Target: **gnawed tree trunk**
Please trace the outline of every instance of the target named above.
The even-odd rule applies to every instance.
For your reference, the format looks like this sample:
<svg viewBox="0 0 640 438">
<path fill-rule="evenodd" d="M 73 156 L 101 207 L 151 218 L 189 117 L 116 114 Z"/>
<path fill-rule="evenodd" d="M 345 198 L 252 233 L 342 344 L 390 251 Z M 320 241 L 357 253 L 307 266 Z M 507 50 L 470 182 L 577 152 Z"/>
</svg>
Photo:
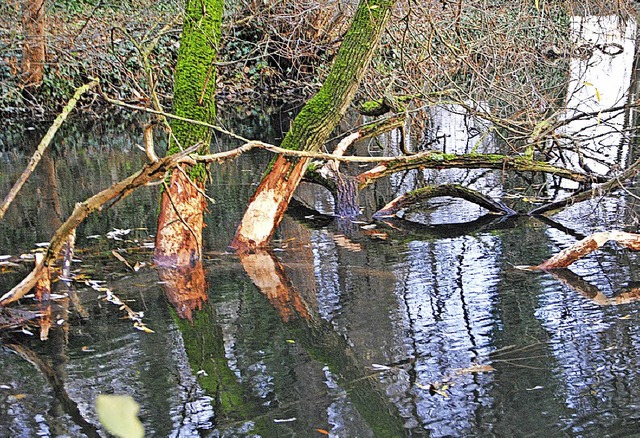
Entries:
<svg viewBox="0 0 640 438">
<path fill-rule="evenodd" d="M 223 0 L 187 0 L 183 28 L 174 81 L 174 113 L 179 116 L 210 123 L 214 122 L 216 112 L 215 107 L 215 97 L 217 48 L 219 41 L 223 7 Z M 193 165 L 184 165 L 173 171 L 168 184 L 163 191 L 156 239 L 155 262 L 163 266 L 191 266 L 201 259 L 203 219 L 207 202 L 203 192 L 207 177 L 207 170 L 205 164 L 200 163 Z M 208 151 L 212 135 L 211 129 L 204 126 L 190 124 L 180 120 L 173 120 L 171 124 L 172 131 L 167 154 L 172 154 L 198 143 L 202 145 L 198 152 L 205 155 Z"/>
<path fill-rule="evenodd" d="M 25 91 L 31 93 L 33 89 L 42 83 L 46 49 L 45 28 L 45 0 L 22 0 L 22 24 L 24 37 L 22 49 L 22 83 Z"/>
<path fill-rule="evenodd" d="M 283 141 L 281 146 L 285 148 L 310 151 L 318 151 L 342 118 L 353 98 L 368 65 L 373 55 L 395 0 L 361 0 L 349 29 L 340 48 L 327 79 L 317 94 L 303 107 Z M 309 159 L 297 159 L 278 157 L 273 163 L 267 175 L 262 181 L 250 201 L 231 246 L 241 251 L 249 251 L 266 245 L 280 222 L 291 198 L 302 177 Z"/>
</svg>

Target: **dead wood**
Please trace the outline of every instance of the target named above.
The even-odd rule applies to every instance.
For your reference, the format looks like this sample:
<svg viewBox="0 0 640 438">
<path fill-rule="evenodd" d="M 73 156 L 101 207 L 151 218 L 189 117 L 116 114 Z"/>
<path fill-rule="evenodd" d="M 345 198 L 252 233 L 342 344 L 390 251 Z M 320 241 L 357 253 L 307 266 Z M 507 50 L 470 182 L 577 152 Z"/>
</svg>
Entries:
<svg viewBox="0 0 640 438">
<path fill-rule="evenodd" d="M 625 247 L 634 251 L 640 250 L 640 234 L 635 234 L 615 230 L 595 233 L 579 241 L 570 247 L 563 250 L 546 261 L 530 269 L 549 270 L 562 268 L 566 268 L 577 260 L 589 254 L 606 243 L 612 240 Z"/>
<path fill-rule="evenodd" d="M 623 187 L 626 182 L 631 180 L 637 176 L 640 172 L 640 158 L 627 168 L 622 174 L 603 183 L 589 190 L 581 191 L 564 199 L 545 204 L 529 212 L 530 215 L 540 215 L 546 213 L 553 213 L 565 207 L 597 197 L 601 197 L 612 191 Z"/>
<path fill-rule="evenodd" d="M 479 192 L 457 184 L 443 184 L 443 185 L 423 187 L 404 194 L 396 198 L 377 211 L 373 216 L 376 219 L 395 216 L 399 211 L 404 209 L 418 206 L 426 200 L 437 197 L 442 197 L 446 196 L 464 199 L 480 206 L 488 210 L 492 213 L 504 215 L 514 215 L 518 213 L 505 205 Z"/>
<path fill-rule="evenodd" d="M 440 152 L 431 151 L 404 157 L 400 160 L 388 160 L 368 171 L 364 172 L 357 177 L 359 185 L 361 189 L 378 179 L 400 171 L 429 168 L 436 169 L 461 168 L 473 169 L 477 168 L 505 170 L 524 172 L 540 172 L 558 176 L 582 183 L 589 183 L 606 182 L 608 178 L 598 175 L 592 175 L 552 165 L 546 162 L 532 160 L 522 156 L 512 156 L 493 154 L 447 154 Z"/>
<path fill-rule="evenodd" d="M 67 104 L 56 118 L 45 135 L 40 142 L 36 150 L 32 156 L 27 166 L 6 196 L 0 208 L 0 220 L 3 218 L 7 210 L 17 195 L 20 190 L 40 161 L 44 153 L 53 139 L 56 133 L 76 105 L 80 97 L 99 83 L 96 78 L 90 82 L 78 88 Z"/>
<path fill-rule="evenodd" d="M 115 202 L 124 198 L 140 187 L 163 179 L 168 171 L 175 167 L 186 157 L 200 146 L 195 144 L 194 147 L 188 149 L 183 152 L 166 157 L 155 162 L 146 165 L 139 171 L 82 202 L 76 204 L 73 212 L 70 216 L 55 233 L 50 242 L 46 253 L 42 260 L 36 263 L 34 269 L 16 286 L 0 298 L 0 306 L 4 306 L 21 298 L 32 289 L 40 278 L 44 269 L 48 267 L 57 257 L 59 252 L 80 223 L 93 212 L 100 209 L 107 203 L 111 201 Z"/>
<path fill-rule="evenodd" d="M 34 288 L 36 300 L 39 302 L 39 311 L 40 315 L 39 319 L 40 331 L 40 339 L 43 341 L 48 339 L 50 328 L 51 330 L 52 318 L 52 312 L 50 299 L 51 293 L 51 281 L 50 270 L 48 266 L 44 266 L 41 274 Z M 36 264 L 41 264 L 44 256 L 42 253 L 35 253 L 35 260 Z"/>
</svg>

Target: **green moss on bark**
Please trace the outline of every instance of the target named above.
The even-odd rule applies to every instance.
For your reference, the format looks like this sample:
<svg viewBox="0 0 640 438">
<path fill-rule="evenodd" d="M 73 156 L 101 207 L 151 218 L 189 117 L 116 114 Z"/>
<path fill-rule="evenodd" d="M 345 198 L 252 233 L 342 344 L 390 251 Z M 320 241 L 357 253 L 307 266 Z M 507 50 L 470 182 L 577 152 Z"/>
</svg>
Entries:
<svg viewBox="0 0 640 438">
<path fill-rule="evenodd" d="M 214 122 L 216 114 L 215 100 L 216 70 L 215 66 L 220 38 L 223 7 L 223 0 L 187 0 L 177 65 L 174 77 L 174 95 L 173 112 L 179 116 L 210 123 Z M 171 125 L 175 139 L 170 139 L 167 154 L 171 154 L 199 142 L 204 143 L 198 153 L 207 153 L 212 136 L 211 128 L 191 124 L 178 120 L 172 120 Z M 205 166 L 198 164 L 189 170 L 191 178 L 202 183 L 206 182 L 207 172 Z"/>
<path fill-rule="evenodd" d="M 319 92 L 305 105 L 294 121 L 292 128 L 285 137 L 281 146 L 288 149 L 317 151 L 321 146 L 344 115 L 355 94 L 380 38 L 395 0 L 362 0 L 357 10 L 352 23 L 337 54 L 333 65 L 327 78 Z"/>
</svg>

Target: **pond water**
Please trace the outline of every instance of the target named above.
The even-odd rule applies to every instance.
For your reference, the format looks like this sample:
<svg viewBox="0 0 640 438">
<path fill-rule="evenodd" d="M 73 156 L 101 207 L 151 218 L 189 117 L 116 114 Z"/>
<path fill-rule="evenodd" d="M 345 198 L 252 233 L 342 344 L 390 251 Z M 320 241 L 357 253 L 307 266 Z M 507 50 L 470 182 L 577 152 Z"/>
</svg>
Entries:
<svg viewBox="0 0 640 438">
<path fill-rule="evenodd" d="M 3 331 L 0 353 L 0 436 L 103 436 L 93 405 L 97 394 L 130 394 L 139 404 L 147 436 L 380 437 L 405 436 L 627 436 L 640 434 L 640 302 L 611 305 L 616 294 L 631 293 L 639 280 L 637 255 L 610 244 L 564 271 L 552 274 L 523 271 L 515 266 L 536 264 L 590 232 L 612 228 L 637 229 L 637 210 L 632 192 L 572 207 L 550 220 L 522 216 L 500 220 L 455 206 L 455 213 L 417 213 L 418 222 L 399 221 L 363 223 L 328 218 L 296 205 L 282 223 L 271 251 L 242 257 L 226 250 L 269 155 L 247 154 L 235 162 L 214 166 L 209 193 L 217 202 L 209 207 L 203 287 L 193 286 L 167 298 L 167 276 L 150 266 L 158 189 L 149 186 L 88 220 L 78 231 L 74 283 L 57 282 L 58 291 L 75 290 L 81 303 L 73 305 L 62 299 L 54 308 L 54 325 L 47 341 L 39 341 L 37 327 L 31 327 L 32 336 L 19 331 Z M 142 162 L 140 122 L 70 123 L 59 136 L 51 157 L 45 160 L 0 225 L 2 254 L 27 254 L 38 242 L 47 241 L 56 225 L 81 200 L 138 168 Z M 1 138 L 0 189 L 5 194 L 41 134 L 16 127 Z M 433 177 L 428 173 L 412 173 L 377 182 L 361 199 L 365 218 L 415 182 Z M 455 175 L 501 195 L 515 207 L 523 196 L 521 179 L 504 180 L 499 173 L 461 173 Z M 143 321 L 154 333 L 136 330 L 120 308 L 104 300 L 104 293 L 87 286 L 82 279 L 98 280 L 136 311 L 144 311 Z M 275 141 L 287 115 L 244 119 L 245 135 Z M 27 272 L 29 262 L 1 266 L 0 291 L 7 291 Z M 135 273 L 111 254 L 114 249 L 132 265 L 147 262 Z M 331 200 L 316 198 L 316 205 L 331 209 Z M 113 239 L 113 229 L 132 230 Z M 464 222 L 455 226 L 442 223 L 447 218 Z M 382 143 L 390 154 L 394 138 Z"/>
</svg>

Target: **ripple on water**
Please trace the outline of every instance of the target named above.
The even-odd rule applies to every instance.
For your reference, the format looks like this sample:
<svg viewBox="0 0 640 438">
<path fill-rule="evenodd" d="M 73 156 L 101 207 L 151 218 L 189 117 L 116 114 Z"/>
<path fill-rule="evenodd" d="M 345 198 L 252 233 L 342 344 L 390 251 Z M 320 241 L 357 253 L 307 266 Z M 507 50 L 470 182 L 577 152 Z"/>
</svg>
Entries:
<svg viewBox="0 0 640 438">
<path fill-rule="evenodd" d="M 418 420 L 436 436 L 458 435 L 465 429 L 472 428 L 478 407 L 487 403 L 487 388 L 492 375 L 469 372 L 470 367 L 476 364 L 488 364 L 492 346 L 492 333 L 496 324 L 494 306 L 496 300 L 500 253 L 498 240 L 491 236 L 465 237 L 439 240 L 434 242 L 415 241 L 409 244 L 403 256 L 403 262 L 396 266 L 398 280 L 396 294 L 401 303 L 397 325 L 403 336 L 406 354 L 416 359 L 412 366 L 417 385 L 414 391 Z"/>
</svg>

